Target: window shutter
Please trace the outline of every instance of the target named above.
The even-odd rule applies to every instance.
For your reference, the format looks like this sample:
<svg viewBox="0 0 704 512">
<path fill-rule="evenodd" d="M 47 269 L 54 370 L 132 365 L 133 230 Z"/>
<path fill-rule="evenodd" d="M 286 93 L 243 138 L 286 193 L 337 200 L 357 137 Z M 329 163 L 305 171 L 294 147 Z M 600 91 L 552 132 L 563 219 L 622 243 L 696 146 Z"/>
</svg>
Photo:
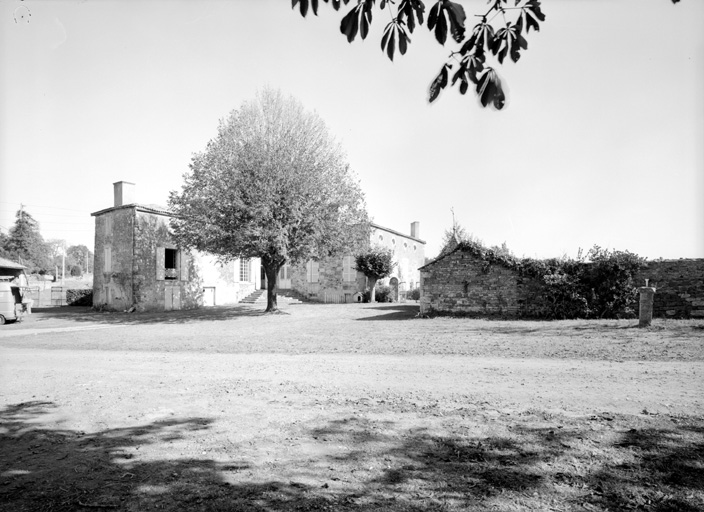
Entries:
<svg viewBox="0 0 704 512">
<path fill-rule="evenodd" d="M 180 275 L 180 279 L 183 281 L 189 281 L 189 271 L 190 263 L 191 259 L 189 255 L 186 251 L 179 251 Z"/>
<path fill-rule="evenodd" d="M 106 246 L 104 249 L 104 271 L 107 272 L 112 272 L 112 263 L 111 250 L 111 246 Z"/>
<path fill-rule="evenodd" d="M 354 280 L 353 260 L 352 256 L 344 256 L 343 261 L 343 282 L 350 282 Z"/>
<path fill-rule="evenodd" d="M 165 280 L 165 247 L 158 247 L 156 251 L 156 280 Z"/>
<path fill-rule="evenodd" d="M 307 277 L 307 282 L 311 283 L 315 283 L 319 282 L 319 262 L 313 260 L 309 260 L 306 265 Z"/>
</svg>

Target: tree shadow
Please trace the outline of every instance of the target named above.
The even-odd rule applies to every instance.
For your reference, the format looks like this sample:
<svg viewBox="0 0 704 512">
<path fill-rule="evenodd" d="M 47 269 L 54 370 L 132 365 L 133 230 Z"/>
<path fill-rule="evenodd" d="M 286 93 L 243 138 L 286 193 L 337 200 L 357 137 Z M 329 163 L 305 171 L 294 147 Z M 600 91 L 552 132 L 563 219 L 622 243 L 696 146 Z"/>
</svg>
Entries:
<svg viewBox="0 0 704 512">
<path fill-rule="evenodd" d="M 213 418 L 199 417 L 158 421 L 135 427 L 107 429 L 93 433 L 46 428 L 41 417 L 57 408 L 54 403 L 37 401 L 6 406 L 0 413 L 0 502 L 7 511 L 65 511 L 103 509 L 131 511 L 152 510 L 180 511 L 365 510 L 403 511 L 544 509 L 559 504 L 559 510 L 643 510 L 656 512 L 701 510 L 704 487 L 704 429 L 699 421 L 681 420 L 670 428 L 650 428 L 619 430 L 623 424 L 613 418 L 595 417 L 564 425 L 543 426 L 517 421 L 507 433 L 474 433 L 439 435 L 427 428 L 400 428 L 396 422 L 349 416 L 303 432 L 306 442 L 345 447 L 332 452 L 322 452 L 294 468 L 303 477 L 299 480 L 270 469 L 264 478 L 247 478 L 246 473 L 263 464 L 236 454 L 224 459 L 174 457 L 151 459 L 134 456 L 140 446 L 212 434 Z M 601 458 L 593 452 L 600 439 L 590 427 L 599 427 L 596 431 L 613 430 L 612 441 L 601 445 Z M 227 476 L 240 475 L 236 484 Z"/>
<path fill-rule="evenodd" d="M 613 433 L 614 442 L 604 444 L 598 457 L 593 447 L 603 442 L 593 431 L 591 421 L 602 423 L 601 427 L 619 430 L 619 425 L 612 425 L 613 418 L 602 415 L 566 427 L 514 425 L 508 435 L 468 435 L 440 436 L 424 429 L 406 432 L 394 442 L 382 433 L 388 426 L 357 418 L 333 422 L 325 428 L 313 430 L 313 436 L 355 447 L 347 455 L 333 457 L 331 462 L 353 468 L 365 457 L 383 461 L 387 468 L 354 493 L 357 499 L 374 497 L 376 502 L 386 498 L 388 510 L 519 510 L 522 503 L 528 509 L 546 509 L 549 505 L 559 503 L 562 510 L 645 510 L 658 512 L 703 510 L 704 501 L 704 429 L 700 423 L 685 423 L 672 429 L 646 428 Z M 393 447 L 375 453 L 375 445 L 387 446 L 391 440 Z"/>
<path fill-rule="evenodd" d="M 239 318 L 264 316 L 264 309 L 259 306 L 243 305 L 233 305 L 231 306 L 222 306 L 206 307 L 190 310 L 160 311 L 134 312 L 105 312 L 97 311 L 90 307 L 76 307 L 44 308 L 36 310 L 23 323 L 25 328 L 33 324 L 40 324 L 44 321 L 51 320 L 62 320 L 83 323 L 129 325 L 154 324 L 187 324 L 203 322 L 224 321 L 235 320 Z"/>
<path fill-rule="evenodd" d="M 385 314 L 357 318 L 356 320 L 361 321 L 397 320 L 408 320 L 416 318 L 420 310 L 417 304 L 410 305 L 404 304 L 393 303 L 386 306 L 374 306 L 364 307 L 363 309 L 367 311 L 372 310 L 385 311 Z"/>
</svg>

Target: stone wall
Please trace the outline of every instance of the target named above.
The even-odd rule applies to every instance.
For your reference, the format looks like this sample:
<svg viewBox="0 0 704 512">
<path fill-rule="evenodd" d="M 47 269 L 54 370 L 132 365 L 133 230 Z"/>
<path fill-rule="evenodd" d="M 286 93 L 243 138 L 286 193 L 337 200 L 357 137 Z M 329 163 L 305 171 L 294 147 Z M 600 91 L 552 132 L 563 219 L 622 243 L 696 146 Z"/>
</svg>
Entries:
<svg viewBox="0 0 704 512">
<path fill-rule="evenodd" d="M 93 298 L 93 305 L 106 307 L 113 310 L 125 310 L 134 306 L 139 310 L 189 309 L 199 307 L 202 291 L 198 270 L 188 252 L 180 250 L 179 259 L 181 268 L 178 278 L 173 280 L 159 279 L 157 271 L 158 261 L 157 251 L 159 247 L 177 249 L 170 236 L 168 228 L 168 216 L 141 210 L 133 205 L 108 210 L 96 215 Z"/>
<path fill-rule="evenodd" d="M 458 249 L 421 269 L 421 313 L 426 314 L 460 314 L 484 316 L 521 317 L 541 317 L 547 307 L 543 286 L 539 279 L 520 276 L 518 272 L 498 263 L 490 264 L 468 252 Z M 654 317 L 675 318 L 704 318 L 704 259 L 653 260 L 635 276 L 634 285 L 638 287 L 645 285 L 645 279 L 649 279 L 649 285 L 656 288 L 653 310 Z"/>
<path fill-rule="evenodd" d="M 201 280 L 194 260 L 187 251 L 179 251 L 179 274 L 176 279 L 170 280 L 159 278 L 157 267 L 160 263 L 157 256 L 159 248 L 179 249 L 170 236 L 168 224 L 169 216 L 136 210 L 135 215 L 133 276 L 133 303 L 138 310 L 191 309 L 196 308 L 201 304 L 202 290 Z"/>
<path fill-rule="evenodd" d="M 95 217 L 94 275 L 93 290 L 93 305 L 109 305 L 112 309 L 123 310 L 129 308 L 133 304 L 132 287 L 132 266 L 134 213 L 133 209 L 123 208 L 108 211 Z"/>
<path fill-rule="evenodd" d="M 319 260 L 318 282 L 309 282 L 307 278 L 306 264 L 291 266 L 290 271 L 292 288 L 310 299 L 322 302 L 353 302 L 355 294 L 364 292 L 367 288 L 367 278 L 361 273 L 357 271 L 353 281 L 343 282 L 343 255 L 334 257 L 326 258 Z M 350 248 L 346 255 L 353 256 L 373 246 L 378 246 L 391 249 L 396 266 L 390 276 L 380 281 L 379 285 L 388 285 L 391 278 L 397 278 L 400 292 L 418 288 L 420 280 L 420 273 L 418 269 L 425 264 L 425 243 L 413 237 L 373 224 L 371 230 L 369 243 L 358 247 Z"/>
<path fill-rule="evenodd" d="M 543 304 L 540 299 L 542 287 L 538 280 L 521 276 L 514 270 L 497 263 L 491 264 L 466 251 L 456 250 L 421 269 L 421 294 L 420 305 L 422 314 L 457 314 L 473 316 L 488 316 L 513 317 L 534 316 L 535 310 Z"/>
<path fill-rule="evenodd" d="M 648 262 L 646 267 L 638 275 L 636 279 L 636 286 L 645 286 L 645 279 L 649 279 L 649 286 L 653 286 L 657 289 L 654 298 L 653 313 L 654 317 L 675 318 L 704 318 L 704 259 L 680 259 L 676 260 L 657 260 Z"/>
</svg>

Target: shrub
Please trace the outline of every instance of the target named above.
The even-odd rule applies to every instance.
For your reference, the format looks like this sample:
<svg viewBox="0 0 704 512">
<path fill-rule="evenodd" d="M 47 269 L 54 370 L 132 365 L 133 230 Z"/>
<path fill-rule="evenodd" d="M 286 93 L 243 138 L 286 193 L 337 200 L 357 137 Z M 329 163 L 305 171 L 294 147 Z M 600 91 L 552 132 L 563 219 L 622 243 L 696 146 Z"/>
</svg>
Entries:
<svg viewBox="0 0 704 512">
<path fill-rule="evenodd" d="M 92 306 L 93 297 L 93 293 L 92 289 L 69 289 L 66 293 L 66 301 L 69 306 Z"/>
<path fill-rule="evenodd" d="M 627 251 L 607 250 L 595 245 L 584 258 L 580 255 L 575 259 L 568 258 L 541 260 L 526 258 L 518 259 L 505 248 L 488 248 L 476 241 L 461 241 L 459 247 L 484 261 L 484 272 L 489 272 L 493 264 L 500 264 L 517 271 L 519 275 L 538 280 L 544 285 L 544 293 L 531 304 L 529 316 L 548 319 L 587 318 L 618 318 L 634 316 L 637 302 L 637 291 L 632 279 L 647 260 Z"/>
<path fill-rule="evenodd" d="M 645 263 L 645 259 L 627 251 L 611 251 L 595 246 L 589 252 L 588 257 L 591 261 L 583 276 L 583 284 L 590 298 L 590 308 L 593 316 L 599 318 L 608 318 L 633 317 L 638 299 L 636 287 L 634 286 L 633 279 L 637 272 Z"/>
<path fill-rule="evenodd" d="M 78 265 L 72 265 L 70 269 L 70 275 L 75 277 L 79 277 L 83 275 L 82 268 Z"/>
<path fill-rule="evenodd" d="M 415 289 L 407 291 L 407 292 L 406 296 L 408 300 L 419 300 L 420 298 L 420 290 L 419 288 L 415 288 Z"/>
<path fill-rule="evenodd" d="M 388 286 L 381 285 L 383 286 L 377 286 L 375 294 L 376 294 L 376 302 L 393 302 L 392 289 Z"/>
</svg>

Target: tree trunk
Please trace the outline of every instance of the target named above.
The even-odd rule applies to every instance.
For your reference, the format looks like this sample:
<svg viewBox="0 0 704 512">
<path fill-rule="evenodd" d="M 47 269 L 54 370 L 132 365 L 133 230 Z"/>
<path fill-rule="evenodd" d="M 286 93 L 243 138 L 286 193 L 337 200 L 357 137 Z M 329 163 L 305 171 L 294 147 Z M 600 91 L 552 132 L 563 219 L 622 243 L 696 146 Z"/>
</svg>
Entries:
<svg viewBox="0 0 704 512">
<path fill-rule="evenodd" d="M 370 303 L 374 303 L 375 301 L 375 289 L 377 281 L 377 278 L 373 277 L 369 277 L 370 295 Z"/>
<path fill-rule="evenodd" d="M 277 300 L 277 282 L 280 266 L 272 262 L 268 262 L 262 261 L 267 281 L 267 306 L 265 312 L 274 312 L 278 311 Z"/>
</svg>

